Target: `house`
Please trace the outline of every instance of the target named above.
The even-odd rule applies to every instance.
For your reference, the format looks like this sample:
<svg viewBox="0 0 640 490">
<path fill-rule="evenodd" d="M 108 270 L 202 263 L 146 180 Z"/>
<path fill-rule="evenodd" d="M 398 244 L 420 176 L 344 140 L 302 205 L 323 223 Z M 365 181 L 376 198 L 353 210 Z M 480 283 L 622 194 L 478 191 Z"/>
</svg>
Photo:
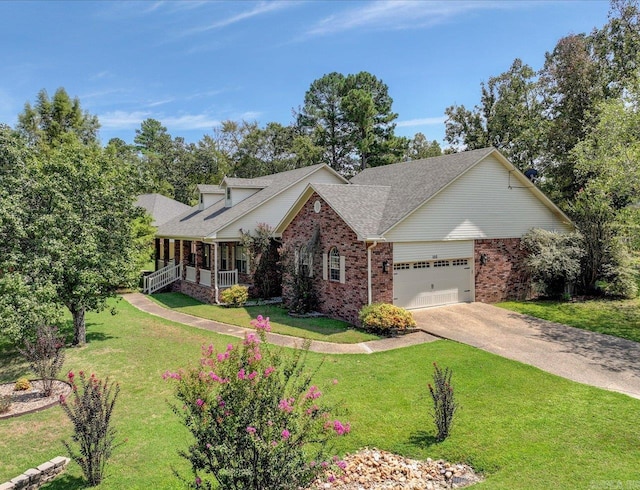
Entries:
<svg viewBox="0 0 640 490">
<path fill-rule="evenodd" d="M 523 252 L 520 248 L 520 237 L 533 227 L 567 232 L 573 229 L 570 219 L 504 157 L 494 147 L 367 169 L 351 179 L 350 184 L 310 183 L 273 231 L 283 245 L 296 250 L 316 240 L 316 256 L 307 258 L 321 312 L 355 323 L 361 306 L 374 302 L 388 302 L 408 309 L 472 301 L 495 302 L 509 298 L 524 297 L 529 293 L 529 281 L 523 269 Z M 285 302 L 292 292 L 284 289 Z"/>
<path fill-rule="evenodd" d="M 253 281 L 249 254 L 241 245 L 241 231 L 252 232 L 261 224 L 274 228 L 309 184 L 323 184 L 346 185 L 347 181 L 327 165 L 319 164 L 252 179 L 225 177 L 219 185 L 198 185 L 199 203 L 176 217 L 158 226 L 156 237 L 156 249 L 159 269 L 145 281 L 145 292 L 151 292 L 172 284 L 172 289 L 209 303 L 219 302 L 219 291 L 235 284 L 252 285 Z"/>
</svg>

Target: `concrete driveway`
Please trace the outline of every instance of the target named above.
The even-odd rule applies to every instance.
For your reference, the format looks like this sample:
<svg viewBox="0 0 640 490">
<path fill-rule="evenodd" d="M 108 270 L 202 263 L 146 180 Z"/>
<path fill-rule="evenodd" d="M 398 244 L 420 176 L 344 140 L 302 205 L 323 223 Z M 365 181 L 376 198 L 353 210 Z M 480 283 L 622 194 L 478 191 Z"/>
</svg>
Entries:
<svg viewBox="0 0 640 490">
<path fill-rule="evenodd" d="M 470 303 L 411 311 L 420 328 L 432 334 L 463 343 L 515 360 L 538 367 L 543 370 L 575 381 L 640 398 L 640 343 L 591 332 L 523 315 L 482 303 Z"/>
</svg>

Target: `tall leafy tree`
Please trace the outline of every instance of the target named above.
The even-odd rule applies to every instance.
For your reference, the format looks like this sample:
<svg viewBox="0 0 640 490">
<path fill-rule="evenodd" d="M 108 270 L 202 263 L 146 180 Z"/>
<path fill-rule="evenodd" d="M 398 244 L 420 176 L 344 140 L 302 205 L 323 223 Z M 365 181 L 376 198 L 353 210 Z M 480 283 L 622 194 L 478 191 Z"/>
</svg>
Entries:
<svg viewBox="0 0 640 490">
<path fill-rule="evenodd" d="M 409 142 L 402 160 L 415 160 L 438 156 L 442 155 L 442 150 L 440 144 L 435 140 L 429 141 L 423 133 L 420 132 L 415 134 L 413 138 Z"/>
<path fill-rule="evenodd" d="M 594 291 L 599 280 L 607 285 L 607 292 L 633 297 L 637 290 L 636 284 L 632 277 L 626 246 L 620 239 L 621 231 L 629 218 L 637 220 L 639 212 L 635 206 L 640 197 L 640 97 L 632 93 L 621 99 L 614 99 L 598 104 L 599 122 L 594 128 L 573 150 L 572 155 L 575 159 L 575 176 L 580 188 L 570 209 L 573 217 L 584 236 L 586 255 L 583 270 L 583 280 L 586 290 Z"/>
<path fill-rule="evenodd" d="M 38 93 L 36 102 L 34 106 L 26 102 L 23 113 L 19 114 L 18 130 L 26 137 L 30 144 L 45 147 L 53 145 L 65 135 L 71 133 L 75 135 L 83 144 L 96 143 L 100 125 L 97 117 L 82 110 L 79 99 L 75 98 L 71 99 L 64 88 L 58 88 L 52 98 L 49 97 L 47 91 L 43 89 Z"/>
<path fill-rule="evenodd" d="M 516 58 L 507 72 L 489 79 L 487 83 L 481 83 L 481 104 L 470 110 L 463 106 L 450 106 L 445 111 L 448 118 L 446 122 L 446 140 L 457 148 L 470 150 L 492 146 L 500 150 L 521 170 L 536 166 L 540 149 L 540 139 L 542 121 L 540 99 L 537 88 L 536 73 L 531 67 Z"/>
<path fill-rule="evenodd" d="M 403 153 L 407 143 L 405 139 L 396 137 L 394 133 L 397 114 L 392 111 L 392 100 L 388 93 L 388 86 L 367 71 L 345 76 L 334 71 L 314 81 L 305 95 L 304 105 L 297 115 L 297 125 L 310 136 L 314 144 L 322 149 L 324 161 L 336 170 L 346 174 L 352 173 L 356 170 L 397 161 Z"/>
</svg>

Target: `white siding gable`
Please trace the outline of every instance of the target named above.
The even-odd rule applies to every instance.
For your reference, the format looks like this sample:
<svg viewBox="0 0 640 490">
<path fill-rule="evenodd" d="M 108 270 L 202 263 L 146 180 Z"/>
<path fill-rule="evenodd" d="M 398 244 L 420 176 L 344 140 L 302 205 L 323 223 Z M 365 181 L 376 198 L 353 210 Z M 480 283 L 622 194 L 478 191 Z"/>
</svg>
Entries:
<svg viewBox="0 0 640 490">
<path fill-rule="evenodd" d="M 565 232 L 571 231 L 570 226 L 564 223 L 526 187 L 534 184 L 523 183 L 513 175 L 493 156 L 489 156 L 459 178 L 385 234 L 386 240 L 395 242 L 414 241 L 462 240 L 485 238 L 519 238 L 530 229 L 534 227 Z"/>
<path fill-rule="evenodd" d="M 202 209 L 205 209 L 225 198 L 223 193 L 201 193 L 202 205 Z"/>
<path fill-rule="evenodd" d="M 265 223 L 274 228 L 278 225 L 295 202 L 305 189 L 309 183 L 343 184 L 344 182 L 340 177 L 331 171 L 325 168 L 321 168 L 306 178 L 298 182 L 285 190 L 281 193 L 254 209 L 226 227 L 220 230 L 217 234 L 217 238 L 222 239 L 234 239 L 239 238 L 239 229 L 248 230 L 254 230 L 257 224 L 261 223 Z"/>
</svg>

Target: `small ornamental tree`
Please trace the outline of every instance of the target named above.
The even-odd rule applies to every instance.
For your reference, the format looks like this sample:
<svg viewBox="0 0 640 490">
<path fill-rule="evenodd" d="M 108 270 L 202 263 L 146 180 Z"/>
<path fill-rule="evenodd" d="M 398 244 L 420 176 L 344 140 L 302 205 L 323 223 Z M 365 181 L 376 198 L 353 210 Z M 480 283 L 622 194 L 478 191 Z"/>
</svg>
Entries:
<svg viewBox="0 0 640 490">
<path fill-rule="evenodd" d="M 18 350 L 25 358 L 36 375 L 41 379 L 43 386 L 42 396 L 48 397 L 52 394 L 53 383 L 61 369 L 65 359 L 64 344 L 64 338 L 58 335 L 57 327 L 46 324 L 38 327 L 36 331 L 36 337 L 34 341 L 29 339 L 25 340 L 24 348 Z"/>
<path fill-rule="evenodd" d="M 433 416 L 437 431 L 436 440 L 439 442 L 444 441 L 449 435 L 453 421 L 453 417 L 458 408 L 457 402 L 455 401 L 454 392 L 451 382 L 452 371 L 448 367 L 443 370 L 434 362 L 434 371 L 433 378 L 434 384 L 427 384 L 433 401 Z"/>
<path fill-rule="evenodd" d="M 61 395 L 60 401 L 62 408 L 72 422 L 74 430 L 72 440 L 77 446 L 77 451 L 67 441 L 63 442 L 71 458 L 80 465 L 82 471 L 90 486 L 96 486 L 103 480 L 107 461 L 115 448 L 120 444 L 115 443 L 116 431 L 111 422 L 114 406 L 120 390 L 119 385 L 115 383 L 109 383 L 108 379 L 101 382 L 93 373 L 88 379 L 82 370 L 79 374 L 80 387 L 78 387 L 74 373 L 69 371 L 68 380 L 72 384 L 71 401 Z"/>
<path fill-rule="evenodd" d="M 349 433 L 351 427 L 330 416 L 330 409 L 321 402 L 322 391 L 311 383 L 312 374 L 304 368 L 308 345 L 291 356 L 279 351 L 273 352 L 265 343 L 265 332 L 270 330 L 269 320 L 259 316 L 253 323 L 259 334 L 249 333 L 240 345 L 229 344 L 225 350 L 216 352 L 212 346 L 204 347 L 199 366 L 178 372 L 166 372 L 164 378 L 177 380 L 176 395 L 180 403 L 173 409 L 195 438 L 191 446 L 180 454 L 190 462 L 195 477 L 187 482 L 193 487 L 253 490 L 268 489 L 272 490 L 305 488 L 335 461 L 327 458 L 331 438 Z"/>
</svg>

